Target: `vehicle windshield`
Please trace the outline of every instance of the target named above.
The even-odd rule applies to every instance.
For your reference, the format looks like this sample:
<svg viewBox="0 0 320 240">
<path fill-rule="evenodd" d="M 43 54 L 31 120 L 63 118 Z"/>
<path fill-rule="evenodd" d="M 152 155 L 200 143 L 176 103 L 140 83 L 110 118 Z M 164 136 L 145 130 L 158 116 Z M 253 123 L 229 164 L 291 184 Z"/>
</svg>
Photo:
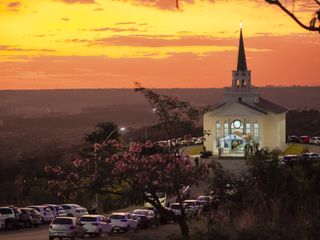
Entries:
<svg viewBox="0 0 320 240">
<path fill-rule="evenodd" d="M 180 209 L 180 205 L 176 204 L 172 205 L 171 204 L 171 209 Z"/>
<path fill-rule="evenodd" d="M 146 215 L 149 213 L 147 211 L 137 210 L 133 211 L 133 214 L 137 214 Z"/>
<path fill-rule="evenodd" d="M 72 219 L 64 218 L 57 218 L 53 220 L 52 224 L 69 225 L 72 224 Z"/>
<path fill-rule="evenodd" d="M 114 219 L 125 219 L 125 216 L 123 215 L 116 214 L 112 214 L 112 216 L 111 214 L 109 218 Z"/>
<path fill-rule="evenodd" d="M 166 194 L 164 193 L 158 193 L 156 194 L 158 198 L 162 198 L 166 197 Z"/>
<path fill-rule="evenodd" d="M 82 222 L 94 222 L 98 219 L 95 217 L 81 217 L 80 220 Z"/>
<path fill-rule="evenodd" d="M 4 209 L 0 209 L 0 213 L 3 214 L 12 214 L 12 210 L 7 208 L 2 208 Z"/>
</svg>

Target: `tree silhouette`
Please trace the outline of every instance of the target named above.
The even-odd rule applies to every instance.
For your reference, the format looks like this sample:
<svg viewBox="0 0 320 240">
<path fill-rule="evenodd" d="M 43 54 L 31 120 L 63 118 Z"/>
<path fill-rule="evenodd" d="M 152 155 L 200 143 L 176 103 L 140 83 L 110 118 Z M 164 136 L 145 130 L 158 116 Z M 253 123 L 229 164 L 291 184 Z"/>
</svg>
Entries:
<svg viewBox="0 0 320 240">
<path fill-rule="evenodd" d="M 266 2 L 270 4 L 276 5 L 289 16 L 300 26 L 305 29 L 311 31 L 318 31 L 320 34 L 320 0 L 313 0 L 315 3 L 319 5 L 319 9 L 314 13 L 308 25 L 304 23 L 295 15 L 294 11 L 290 11 L 285 5 L 283 5 L 281 0 L 263 0 Z M 179 9 L 179 0 L 176 0 L 176 8 Z M 292 0 L 293 2 L 294 4 L 296 0 Z M 312 1 L 310 0 L 309 0 L 310 2 Z"/>
<path fill-rule="evenodd" d="M 309 23 L 309 25 L 304 24 L 294 13 L 295 12 L 291 11 L 286 7 L 282 4 L 280 0 L 264 0 L 268 3 L 271 4 L 276 5 L 283 11 L 293 19 L 298 25 L 307 30 L 312 31 L 319 31 L 320 34 L 320 9 L 317 10 L 313 15 Z M 314 0 L 319 6 L 320 8 L 320 0 Z M 292 1 L 295 2 L 295 0 Z M 318 23 L 318 27 L 317 25 Z"/>
</svg>

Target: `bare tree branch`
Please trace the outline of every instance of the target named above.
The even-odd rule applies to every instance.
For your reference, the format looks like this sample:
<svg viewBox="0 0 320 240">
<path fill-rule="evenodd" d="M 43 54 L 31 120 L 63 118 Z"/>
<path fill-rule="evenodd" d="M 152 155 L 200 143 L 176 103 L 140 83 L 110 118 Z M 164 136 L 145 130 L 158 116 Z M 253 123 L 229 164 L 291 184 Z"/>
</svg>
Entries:
<svg viewBox="0 0 320 240">
<path fill-rule="evenodd" d="M 307 30 L 312 31 L 319 31 L 320 33 L 320 27 L 308 26 L 303 23 L 291 12 L 284 6 L 281 4 L 279 0 L 265 0 L 267 3 L 276 5 L 278 6 L 294 20 L 298 25 Z M 318 3 L 319 3 L 319 0 L 314 0 Z"/>
<path fill-rule="evenodd" d="M 315 0 L 316 3 L 320 5 L 320 0 Z"/>
</svg>

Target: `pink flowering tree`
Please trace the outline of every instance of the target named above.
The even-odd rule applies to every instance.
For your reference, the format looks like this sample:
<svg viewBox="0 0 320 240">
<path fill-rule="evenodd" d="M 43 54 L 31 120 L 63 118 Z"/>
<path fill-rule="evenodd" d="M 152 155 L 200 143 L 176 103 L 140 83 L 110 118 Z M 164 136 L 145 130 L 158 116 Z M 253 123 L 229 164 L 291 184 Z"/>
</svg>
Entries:
<svg viewBox="0 0 320 240">
<path fill-rule="evenodd" d="M 209 167 L 205 164 L 192 165 L 189 157 L 183 154 L 183 146 L 178 142 L 171 139 L 183 133 L 185 140 L 190 140 L 189 132 L 198 122 L 202 115 L 202 111 L 193 107 L 187 102 L 178 100 L 177 98 L 158 94 L 153 91 L 144 88 L 137 82 L 135 90 L 143 95 L 155 111 L 158 117 L 158 122 L 157 126 L 162 129 L 167 140 L 167 144 L 161 145 L 157 142 L 147 141 L 143 143 L 131 143 L 129 148 L 125 149 L 116 139 L 91 143 L 93 146 L 93 152 L 88 152 L 65 166 L 46 166 L 45 171 L 47 176 L 49 188 L 56 189 L 58 195 L 65 196 L 69 198 L 76 196 L 77 192 L 85 190 L 103 193 L 111 193 L 121 195 L 128 198 L 132 201 L 139 203 L 147 202 L 153 205 L 156 210 L 161 214 L 173 218 L 179 223 L 182 235 L 187 240 L 189 233 L 185 212 L 183 206 L 183 195 L 181 191 L 182 186 L 197 184 L 200 180 L 205 180 L 209 172 Z M 161 204 L 157 195 L 158 191 L 163 191 L 175 198 L 180 203 L 181 209 L 181 216 L 175 216 L 172 211 Z M 102 139 L 94 137 L 93 139 Z"/>
<path fill-rule="evenodd" d="M 46 165 L 44 169 L 45 175 L 45 180 L 50 191 L 55 193 L 56 196 L 62 201 L 76 198 L 78 194 L 82 192 L 91 195 L 99 193 L 114 193 L 113 188 L 113 182 L 111 178 L 113 167 L 110 162 L 106 161 L 107 157 L 112 155 L 122 150 L 122 146 L 118 140 L 120 135 L 117 131 L 117 126 L 112 123 L 99 123 L 93 133 L 87 134 L 85 139 L 88 144 L 79 152 L 77 157 L 73 158 L 69 161 L 64 162 L 60 165 Z"/>
<path fill-rule="evenodd" d="M 170 149 L 170 147 L 166 148 L 159 146 L 157 142 L 146 141 L 144 144 L 140 143 L 133 143 L 128 150 L 114 155 L 109 159 L 114 167 L 112 173 L 113 179 L 123 186 L 126 186 L 125 190 L 127 195 L 143 202 L 147 202 L 153 205 L 156 210 L 161 214 L 176 220 L 180 225 L 182 235 L 186 238 L 188 237 L 188 229 L 185 212 L 183 207 L 181 207 L 182 216 L 175 216 L 171 210 L 164 207 L 158 199 L 157 192 L 163 191 L 176 197 L 178 202 L 182 205 L 183 197 L 181 191 L 181 186 L 196 184 L 201 180 L 205 180 L 209 172 L 209 167 L 205 164 L 201 164 L 197 166 L 193 166 L 188 156 L 184 156 L 180 154 L 174 154 Z"/>
</svg>

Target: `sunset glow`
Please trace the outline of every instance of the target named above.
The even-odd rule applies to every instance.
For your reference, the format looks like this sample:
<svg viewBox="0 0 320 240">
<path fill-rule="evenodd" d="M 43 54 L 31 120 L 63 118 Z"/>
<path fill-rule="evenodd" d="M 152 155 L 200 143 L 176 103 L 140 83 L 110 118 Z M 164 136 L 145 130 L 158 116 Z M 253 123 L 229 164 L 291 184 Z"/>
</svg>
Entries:
<svg viewBox="0 0 320 240">
<path fill-rule="evenodd" d="M 149 87 L 171 88 L 176 87 L 183 88 L 199 87 L 203 88 L 229 86 L 231 79 L 231 71 L 235 68 L 239 34 L 239 21 L 243 22 L 243 31 L 249 70 L 252 70 L 254 86 L 273 85 L 320 85 L 319 71 L 320 57 L 320 34 L 308 32 L 301 28 L 276 7 L 266 4 L 264 0 L 219 0 L 215 1 L 205 0 L 186 0 L 180 2 L 180 9 L 176 9 L 174 0 L 29 0 L 11 1 L 0 1 L 0 89 L 100 88 L 132 88 L 134 81 L 138 81 Z M 296 1 L 295 11 L 306 23 L 315 9 L 311 1 Z M 293 1 L 287 1 L 289 9 Z"/>
</svg>

